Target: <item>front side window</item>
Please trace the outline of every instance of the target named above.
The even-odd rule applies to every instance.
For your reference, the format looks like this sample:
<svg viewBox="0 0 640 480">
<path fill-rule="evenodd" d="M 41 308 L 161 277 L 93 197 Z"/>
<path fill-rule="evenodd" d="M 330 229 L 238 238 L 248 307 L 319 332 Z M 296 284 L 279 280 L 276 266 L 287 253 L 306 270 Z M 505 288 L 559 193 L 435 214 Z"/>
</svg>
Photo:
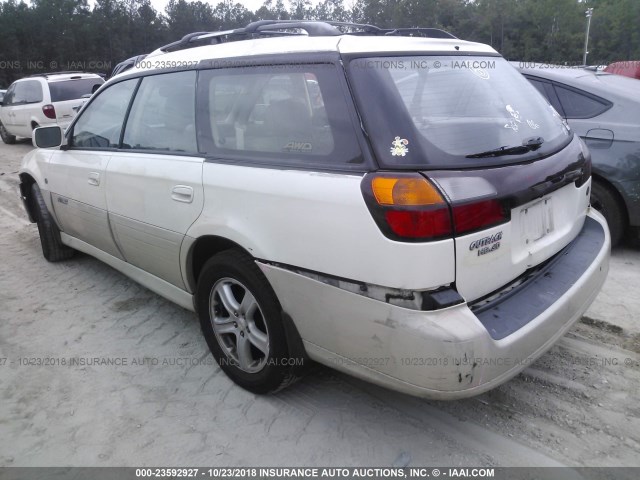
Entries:
<svg viewBox="0 0 640 480">
<path fill-rule="evenodd" d="M 128 118 L 123 141 L 123 148 L 157 150 L 192 153 L 198 152 L 196 139 L 195 118 L 195 95 L 196 71 L 186 71 L 182 72 L 148 76 L 143 79 L 134 101 Z"/>
<path fill-rule="evenodd" d="M 292 65 L 251 67 L 203 71 L 199 80 L 199 119 L 201 123 L 200 133 L 203 140 L 203 148 L 209 153 L 231 158 L 242 158 L 265 163 L 290 163 L 315 166 L 358 163 L 362 161 L 360 151 L 335 66 L 328 65 Z"/>
<path fill-rule="evenodd" d="M 570 134 L 555 111 L 534 87 L 504 59 L 499 57 L 414 56 L 361 58 L 350 61 L 348 69 L 365 126 L 374 145 L 379 162 L 386 167 L 416 167 L 443 168 L 519 162 L 555 152 L 570 143 Z"/>
<path fill-rule="evenodd" d="M 2 102 L 3 100 L 3 106 L 8 106 L 13 104 L 13 100 L 15 91 L 15 88 L 16 84 L 14 83 L 9 87 L 5 93 Z"/>
<path fill-rule="evenodd" d="M 70 145 L 77 148 L 92 149 L 117 148 L 124 122 L 126 113 L 133 93 L 139 79 L 132 79 L 112 85 L 97 96 L 82 113 L 74 125 Z"/>
</svg>

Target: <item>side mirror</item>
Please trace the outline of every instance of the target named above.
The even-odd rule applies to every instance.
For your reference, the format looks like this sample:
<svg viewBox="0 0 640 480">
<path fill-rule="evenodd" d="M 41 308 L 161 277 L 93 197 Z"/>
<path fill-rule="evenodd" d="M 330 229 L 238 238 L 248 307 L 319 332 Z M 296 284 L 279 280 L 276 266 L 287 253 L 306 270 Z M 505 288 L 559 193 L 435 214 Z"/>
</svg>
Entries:
<svg viewBox="0 0 640 480">
<path fill-rule="evenodd" d="M 58 148 L 64 144 L 64 133 L 62 128 L 56 125 L 56 126 L 37 127 L 33 132 L 32 142 L 35 148 Z"/>
</svg>

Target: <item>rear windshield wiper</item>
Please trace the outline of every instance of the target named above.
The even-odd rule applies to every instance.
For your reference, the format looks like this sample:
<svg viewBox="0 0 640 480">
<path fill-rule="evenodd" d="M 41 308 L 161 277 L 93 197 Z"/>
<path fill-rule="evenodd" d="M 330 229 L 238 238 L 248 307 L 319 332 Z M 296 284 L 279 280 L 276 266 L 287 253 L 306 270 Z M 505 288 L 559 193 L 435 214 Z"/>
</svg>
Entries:
<svg viewBox="0 0 640 480">
<path fill-rule="evenodd" d="M 496 149 L 469 155 L 465 158 L 478 158 L 497 157 L 507 155 L 519 155 L 536 150 L 544 143 L 544 139 L 541 137 L 530 137 L 523 141 L 522 145 L 509 147 L 507 146 L 503 146 Z"/>
</svg>

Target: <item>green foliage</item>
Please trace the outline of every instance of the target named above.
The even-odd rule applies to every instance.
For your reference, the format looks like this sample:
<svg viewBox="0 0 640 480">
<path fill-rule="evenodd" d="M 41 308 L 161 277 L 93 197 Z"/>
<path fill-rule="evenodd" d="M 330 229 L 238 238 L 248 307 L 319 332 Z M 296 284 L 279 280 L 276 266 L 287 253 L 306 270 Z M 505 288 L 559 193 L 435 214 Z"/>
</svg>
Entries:
<svg viewBox="0 0 640 480">
<path fill-rule="evenodd" d="M 259 19 L 326 19 L 376 24 L 383 27 L 404 27 L 427 26 L 448 30 L 460 38 L 490 44 L 508 59 L 556 63 L 579 64 L 582 59 L 586 22 L 585 11 L 588 6 L 595 8 L 591 26 L 589 64 L 604 64 L 618 60 L 640 60 L 640 0 L 345 0 L 267 0 L 253 13 L 234 0 L 223 0 L 214 5 L 204 0 L 170 0 L 164 12 L 155 11 L 149 0 L 95 0 L 90 8 L 87 0 L 0 0 L 0 87 L 5 87 L 17 78 L 44 71 L 83 70 L 107 73 L 119 62 L 132 56 L 149 52 L 190 32 L 237 28 Z"/>
</svg>

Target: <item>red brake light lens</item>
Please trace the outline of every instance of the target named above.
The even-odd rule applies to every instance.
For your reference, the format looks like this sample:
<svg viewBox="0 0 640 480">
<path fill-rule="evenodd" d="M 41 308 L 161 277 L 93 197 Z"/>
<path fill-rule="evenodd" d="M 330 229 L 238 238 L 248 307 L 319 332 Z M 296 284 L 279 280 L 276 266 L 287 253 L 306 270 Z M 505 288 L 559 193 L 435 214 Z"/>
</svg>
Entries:
<svg viewBox="0 0 640 480">
<path fill-rule="evenodd" d="M 385 213 L 386 220 L 393 233 L 400 237 L 412 239 L 427 239 L 442 238 L 451 234 L 451 222 L 448 207 L 429 210 L 406 211 L 400 210 L 387 210 Z"/>
<path fill-rule="evenodd" d="M 42 110 L 45 116 L 50 119 L 56 119 L 56 114 L 54 106 L 50 104 L 49 104 L 42 106 Z"/>
<path fill-rule="evenodd" d="M 490 227 L 498 224 L 503 223 L 509 219 L 509 215 L 505 213 L 504 209 L 498 200 L 493 199 L 458 205 L 452 207 L 456 234 L 460 234 L 481 229 Z"/>
<path fill-rule="evenodd" d="M 423 175 L 416 173 L 379 173 L 366 176 L 361 184 L 366 203 L 374 219 L 383 233 L 389 238 L 400 241 L 419 242 L 433 241 L 467 234 L 510 221 L 510 211 L 504 200 L 493 198 L 471 199 L 460 202 L 446 200 L 439 187 Z"/>
</svg>

